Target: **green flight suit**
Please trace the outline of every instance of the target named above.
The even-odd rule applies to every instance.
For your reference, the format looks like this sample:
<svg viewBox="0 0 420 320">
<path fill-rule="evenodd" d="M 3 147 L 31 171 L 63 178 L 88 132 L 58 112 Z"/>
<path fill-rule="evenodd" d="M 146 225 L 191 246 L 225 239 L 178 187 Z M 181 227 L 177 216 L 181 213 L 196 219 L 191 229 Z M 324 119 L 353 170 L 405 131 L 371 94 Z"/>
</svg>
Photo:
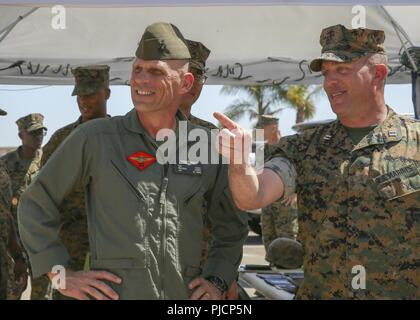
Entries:
<svg viewBox="0 0 420 320">
<path fill-rule="evenodd" d="M 198 276 L 214 275 L 224 279 L 229 286 L 237 275 L 237 268 L 241 260 L 243 243 L 247 235 L 246 215 L 234 206 L 228 186 L 226 165 L 207 165 L 161 164 L 155 163 L 143 170 L 139 170 L 127 160 L 128 156 L 141 151 L 153 156 L 157 153 L 158 143 L 148 135 L 139 122 L 135 109 L 123 116 L 93 120 L 78 127 L 56 151 L 21 198 L 18 211 L 22 241 L 28 252 L 35 277 L 49 272 L 54 265 L 67 265 L 70 256 L 58 237 L 60 223 L 58 206 L 75 185 L 82 184 L 85 190 L 91 255 L 90 265 L 92 269 L 107 270 L 122 277 L 122 285 L 112 285 L 122 299 L 188 299 L 191 293 L 186 284 Z M 206 209 L 212 225 L 212 237 L 208 259 L 202 271 L 200 267 L 203 221 L 201 212 Z M 188 122 L 188 131 L 194 128 L 200 128 L 208 134 L 208 147 L 211 149 L 210 132 Z M 186 120 L 179 111 L 176 119 Z"/>
</svg>

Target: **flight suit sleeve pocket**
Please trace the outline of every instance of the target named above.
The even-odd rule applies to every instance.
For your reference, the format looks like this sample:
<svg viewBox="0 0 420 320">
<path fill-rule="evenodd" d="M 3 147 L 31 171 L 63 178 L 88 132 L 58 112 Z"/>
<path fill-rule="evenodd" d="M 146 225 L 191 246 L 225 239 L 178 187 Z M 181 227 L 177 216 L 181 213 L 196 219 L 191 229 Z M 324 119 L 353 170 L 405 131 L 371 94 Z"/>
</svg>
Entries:
<svg viewBox="0 0 420 320">
<path fill-rule="evenodd" d="M 420 176 L 413 176 L 415 177 L 403 178 L 397 177 L 397 178 L 384 182 L 378 185 L 378 191 L 380 196 L 386 200 L 393 200 L 402 197 L 406 196 L 413 193 L 420 192 Z"/>
</svg>

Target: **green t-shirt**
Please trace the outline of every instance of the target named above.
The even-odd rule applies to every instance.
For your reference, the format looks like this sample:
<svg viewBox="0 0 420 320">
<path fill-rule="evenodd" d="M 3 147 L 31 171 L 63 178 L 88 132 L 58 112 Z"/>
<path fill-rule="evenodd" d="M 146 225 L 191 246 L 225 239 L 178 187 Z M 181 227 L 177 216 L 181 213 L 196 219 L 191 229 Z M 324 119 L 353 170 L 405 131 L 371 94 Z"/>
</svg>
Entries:
<svg viewBox="0 0 420 320">
<path fill-rule="evenodd" d="M 366 135 L 377 127 L 377 125 L 372 126 L 360 128 L 352 128 L 344 126 L 354 145 L 357 145 Z"/>
</svg>

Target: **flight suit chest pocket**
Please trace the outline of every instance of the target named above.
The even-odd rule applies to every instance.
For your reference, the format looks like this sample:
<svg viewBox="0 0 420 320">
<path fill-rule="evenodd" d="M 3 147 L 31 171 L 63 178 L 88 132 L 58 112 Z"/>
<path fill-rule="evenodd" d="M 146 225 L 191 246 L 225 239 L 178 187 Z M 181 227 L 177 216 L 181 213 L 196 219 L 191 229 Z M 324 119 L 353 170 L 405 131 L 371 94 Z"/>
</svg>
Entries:
<svg viewBox="0 0 420 320">
<path fill-rule="evenodd" d="M 132 180 L 124 171 L 122 167 L 112 160 L 110 162 L 113 169 L 116 174 L 125 184 L 136 196 L 140 201 L 146 203 L 147 201 L 145 195 L 140 191 L 138 187 L 138 183 L 135 182 L 137 181 L 132 181 Z"/>
</svg>

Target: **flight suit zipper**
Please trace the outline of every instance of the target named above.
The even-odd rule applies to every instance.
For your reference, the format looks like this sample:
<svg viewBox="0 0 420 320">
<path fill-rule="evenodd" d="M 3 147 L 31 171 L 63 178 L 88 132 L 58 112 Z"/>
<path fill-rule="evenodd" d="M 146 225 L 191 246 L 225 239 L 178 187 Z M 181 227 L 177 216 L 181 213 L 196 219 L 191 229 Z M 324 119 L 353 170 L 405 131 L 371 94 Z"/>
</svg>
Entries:
<svg viewBox="0 0 420 320">
<path fill-rule="evenodd" d="M 166 220 L 166 209 L 165 205 L 166 201 L 166 196 L 168 184 L 168 164 L 164 164 L 164 174 L 162 182 L 161 190 L 160 195 L 160 210 L 162 213 L 162 222 L 163 228 L 161 236 L 162 250 L 162 266 L 161 271 L 162 269 L 161 276 L 161 299 L 165 299 L 164 285 L 165 279 L 166 247 L 166 229 L 167 225 Z"/>
</svg>

